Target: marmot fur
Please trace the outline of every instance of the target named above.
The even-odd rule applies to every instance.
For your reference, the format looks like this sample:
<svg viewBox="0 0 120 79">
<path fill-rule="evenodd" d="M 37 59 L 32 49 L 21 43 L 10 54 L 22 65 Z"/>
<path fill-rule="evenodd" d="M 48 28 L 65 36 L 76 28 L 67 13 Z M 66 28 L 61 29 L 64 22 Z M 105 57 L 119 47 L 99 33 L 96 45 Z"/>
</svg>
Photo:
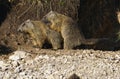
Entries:
<svg viewBox="0 0 120 79">
<path fill-rule="evenodd" d="M 61 48 L 61 46 L 62 38 L 60 33 L 53 30 L 49 28 L 46 24 L 41 21 L 26 20 L 26 21 L 21 24 L 18 29 L 18 31 L 29 33 L 33 40 L 32 41 L 34 46 L 36 46 L 40 48 L 42 48 L 42 47 L 45 42 L 46 39 L 49 43 L 51 43 L 53 47 L 53 49 L 57 49 Z"/>
</svg>

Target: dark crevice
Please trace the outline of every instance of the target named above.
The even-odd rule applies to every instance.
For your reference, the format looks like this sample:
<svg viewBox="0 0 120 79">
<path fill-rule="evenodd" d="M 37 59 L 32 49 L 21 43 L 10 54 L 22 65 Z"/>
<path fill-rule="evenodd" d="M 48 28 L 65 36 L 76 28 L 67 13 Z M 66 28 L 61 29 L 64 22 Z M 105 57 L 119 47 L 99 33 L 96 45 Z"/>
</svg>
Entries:
<svg viewBox="0 0 120 79">
<path fill-rule="evenodd" d="M 0 45 L 0 55 L 7 54 L 8 54 L 14 51 L 14 49 L 8 46 L 2 45 Z"/>
<path fill-rule="evenodd" d="M 7 0 L 0 0 L 0 26 L 5 19 L 6 19 L 7 15 L 10 11 L 12 7 L 11 6 L 10 2 Z"/>
</svg>

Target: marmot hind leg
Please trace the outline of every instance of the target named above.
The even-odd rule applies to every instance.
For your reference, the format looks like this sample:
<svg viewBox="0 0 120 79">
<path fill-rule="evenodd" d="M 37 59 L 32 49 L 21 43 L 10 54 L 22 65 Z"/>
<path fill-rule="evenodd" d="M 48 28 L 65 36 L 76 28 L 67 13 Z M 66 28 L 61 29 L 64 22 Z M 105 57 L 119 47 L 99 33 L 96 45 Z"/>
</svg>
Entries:
<svg viewBox="0 0 120 79">
<path fill-rule="evenodd" d="M 50 42 L 52 45 L 53 49 L 58 49 L 62 48 L 62 45 L 63 39 L 60 33 L 49 28 L 48 32 L 47 30 L 48 34 L 47 32 L 47 37 Z"/>
</svg>

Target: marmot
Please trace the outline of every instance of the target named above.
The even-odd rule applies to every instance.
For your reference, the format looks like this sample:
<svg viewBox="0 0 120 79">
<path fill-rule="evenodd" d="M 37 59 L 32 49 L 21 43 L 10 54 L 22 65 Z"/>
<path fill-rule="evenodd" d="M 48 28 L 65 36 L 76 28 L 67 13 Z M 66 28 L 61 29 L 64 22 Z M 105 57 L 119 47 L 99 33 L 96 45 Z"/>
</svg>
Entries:
<svg viewBox="0 0 120 79">
<path fill-rule="evenodd" d="M 44 16 L 41 20 L 42 21 L 45 23 L 51 23 L 50 27 L 51 29 L 56 31 L 60 33 L 61 33 L 62 36 L 64 41 L 63 44 L 64 42 L 64 49 L 71 49 L 77 47 L 75 46 L 80 46 L 82 44 L 88 45 L 87 44 L 89 45 L 94 44 L 102 39 L 85 39 L 85 38 L 81 31 L 80 31 L 78 26 L 76 22 L 71 18 L 62 14 L 58 13 L 54 11 L 50 11 L 49 13 Z"/>
<path fill-rule="evenodd" d="M 51 43 L 53 47 L 53 49 L 57 49 L 61 48 L 62 38 L 61 34 L 60 33 L 53 30 L 49 28 L 46 24 L 41 21 L 26 20 L 26 21 L 21 24 L 18 29 L 18 31 L 23 32 L 29 33 L 29 34 L 32 38 L 33 40 L 32 41 L 34 46 L 36 46 L 40 48 L 42 48 L 42 47 L 45 42 L 46 39 L 49 43 Z"/>
</svg>

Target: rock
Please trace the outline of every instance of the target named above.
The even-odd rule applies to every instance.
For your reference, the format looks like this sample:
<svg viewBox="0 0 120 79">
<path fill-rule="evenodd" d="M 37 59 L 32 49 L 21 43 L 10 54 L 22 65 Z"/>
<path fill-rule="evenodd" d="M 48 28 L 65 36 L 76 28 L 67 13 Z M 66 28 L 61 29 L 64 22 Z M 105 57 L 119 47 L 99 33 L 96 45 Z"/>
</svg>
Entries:
<svg viewBox="0 0 120 79">
<path fill-rule="evenodd" d="M 16 61 L 14 61 L 10 63 L 14 66 L 12 67 L 16 67 L 20 65 L 20 63 Z"/>
<path fill-rule="evenodd" d="M 4 63 L 6 62 L 0 61 L 0 69 L 3 71 L 7 70 L 9 65 L 9 64 Z"/>
<path fill-rule="evenodd" d="M 10 77 L 10 75 L 9 74 L 5 74 L 7 75 L 2 78 L 5 79 L 9 79 Z"/>
<path fill-rule="evenodd" d="M 16 55 L 13 55 L 8 58 L 11 60 L 12 60 L 16 61 L 22 58 L 20 58 L 20 57 Z"/>
<path fill-rule="evenodd" d="M 53 75 L 50 75 L 46 78 L 49 79 L 55 79 Z"/>
<path fill-rule="evenodd" d="M 14 72 L 19 73 L 23 71 L 24 69 L 23 65 L 16 67 L 14 71 Z"/>
<path fill-rule="evenodd" d="M 27 52 L 23 51 L 15 51 L 14 54 L 9 57 L 10 60 L 14 60 L 15 61 L 20 60 L 26 57 L 27 56 Z"/>
<path fill-rule="evenodd" d="M 0 61 L 0 67 L 4 66 L 4 62 L 2 61 Z"/>
</svg>

